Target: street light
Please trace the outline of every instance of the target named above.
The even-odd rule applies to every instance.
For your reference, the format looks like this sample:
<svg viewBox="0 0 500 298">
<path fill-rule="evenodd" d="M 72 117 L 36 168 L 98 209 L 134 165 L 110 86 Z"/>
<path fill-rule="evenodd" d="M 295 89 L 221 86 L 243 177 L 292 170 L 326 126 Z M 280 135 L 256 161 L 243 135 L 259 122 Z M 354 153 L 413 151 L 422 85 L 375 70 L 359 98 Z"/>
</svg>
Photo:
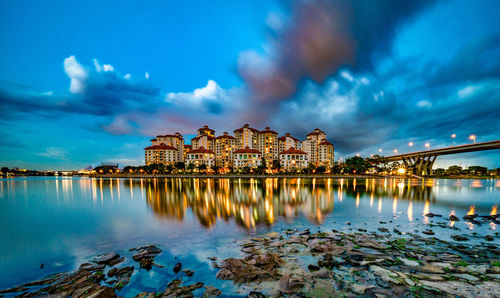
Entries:
<svg viewBox="0 0 500 298">
<path fill-rule="evenodd" d="M 397 154 L 398 152 L 398 150 L 396 149 L 394 149 L 394 153 Z"/>
<path fill-rule="evenodd" d="M 427 150 L 430 150 L 430 143 L 425 143 L 425 147 L 427 147 Z"/>
<path fill-rule="evenodd" d="M 381 148 L 377 151 L 382 152 L 382 149 Z"/>
<path fill-rule="evenodd" d="M 410 152 L 411 148 L 414 144 L 413 142 L 409 142 L 408 144 L 409 148 L 408 152 Z"/>
<path fill-rule="evenodd" d="M 475 135 L 474 135 L 470 135 L 469 138 L 469 139 L 474 141 L 473 142 L 475 145 L 476 137 Z"/>
<path fill-rule="evenodd" d="M 453 140 L 456 136 L 456 134 L 452 134 L 451 137 L 451 146 L 453 146 Z"/>
</svg>

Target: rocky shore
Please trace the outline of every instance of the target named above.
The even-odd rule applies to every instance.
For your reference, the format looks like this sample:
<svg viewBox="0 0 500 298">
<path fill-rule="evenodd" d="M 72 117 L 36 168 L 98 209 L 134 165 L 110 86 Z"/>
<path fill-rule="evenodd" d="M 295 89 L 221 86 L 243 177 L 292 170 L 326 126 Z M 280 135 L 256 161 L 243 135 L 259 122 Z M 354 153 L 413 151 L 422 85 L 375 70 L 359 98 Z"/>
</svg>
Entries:
<svg viewBox="0 0 500 298">
<path fill-rule="evenodd" d="M 155 262 L 155 257 L 163 252 L 158 246 L 150 245 L 129 249 L 129 255 L 122 256 L 116 253 L 107 253 L 96 256 L 80 266 L 77 271 L 55 274 L 38 281 L 28 283 L 1 291 L 0 295 L 27 297 L 47 296 L 64 297 L 117 297 L 134 274 L 146 274 L 154 265 L 161 270 L 169 270 L 176 274 L 175 278 L 164 281 L 165 287 L 159 292 L 142 292 L 135 297 L 213 297 L 221 295 L 259 297 L 325 297 L 329 296 L 410 297 L 438 296 L 449 297 L 500 297 L 500 249 L 497 245 L 498 235 L 492 236 L 481 245 L 474 246 L 462 244 L 465 237 L 457 235 L 449 241 L 414 234 L 390 233 L 388 229 L 380 228 L 377 233 L 361 229 L 351 232 L 332 231 L 284 230 L 280 233 L 273 232 L 263 236 L 250 238 L 240 244 L 241 255 L 221 260 L 214 256 L 207 260 L 216 271 L 217 279 L 233 283 L 239 288 L 236 293 L 225 293 L 213 286 L 200 281 L 184 280 L 195 273 L 178 262 L 169 268 Z M 133 260 L 135 265 L 122 265 L 126 258 Z"/>
</svg>

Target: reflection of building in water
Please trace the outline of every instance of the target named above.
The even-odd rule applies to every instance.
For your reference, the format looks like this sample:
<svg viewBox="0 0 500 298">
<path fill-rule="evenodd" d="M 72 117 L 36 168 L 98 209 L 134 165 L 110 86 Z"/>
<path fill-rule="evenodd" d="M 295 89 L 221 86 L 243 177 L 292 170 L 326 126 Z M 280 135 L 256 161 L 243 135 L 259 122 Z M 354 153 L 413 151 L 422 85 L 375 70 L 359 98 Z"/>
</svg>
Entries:
<svg viewBox="0 0 500 298">
<path fill-rule="evenodd" d="M 260 224 L 270 225 L 280 218 L 287 220 L 303 215 L 312 223 L 322 223 L 325 219 L 326 215 L 333 212 L 335 199 L 344 204 L 353 203 L 353 207 L 368 206 L 380 212 L 382 208 L 382 198 L 390 198 L 393 212 L 398 211 L 398 200 L 407 200 L 411 202 L 435 202 L 436 198 L 431 186 L 424 183 L 418 183 L 397 179 L 357 179 L 356 181 L 348 179 L 305 179 L 301 178 L 285 179 L 272 178 L 260 179 L 169 179 L 157 179 L 123 180 L 128 188 L 140 188 L 148 205 L 157 216 L 182 221 L 190 210 L 203 226 L 211 227 L 219 220 L 228 221 L 233 218 L 240 225 L 248 229 Z M 118 181 L 100 179 L 92 181 L 93 196 L 99 198 L 102 194 L 103 188 L 106 194 L 112 186 L 115 198 L 119 198 Z M 406 210 L 410 221 L 421 214 L 421 210 L 414 210 L 414 205 L 410 204 Z"/>
</svg>

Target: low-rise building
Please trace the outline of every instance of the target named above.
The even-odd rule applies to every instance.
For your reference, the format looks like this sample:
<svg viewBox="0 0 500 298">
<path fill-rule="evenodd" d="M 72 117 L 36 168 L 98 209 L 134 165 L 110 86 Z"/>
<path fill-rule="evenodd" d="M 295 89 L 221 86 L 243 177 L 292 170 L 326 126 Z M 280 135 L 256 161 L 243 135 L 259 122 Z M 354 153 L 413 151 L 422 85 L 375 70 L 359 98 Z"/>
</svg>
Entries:
<svg viewBox="0 0 500 298">
<path fill-rule="evenodd" d="M 233 156 L 234 164 L 234 168 L 242 168 L 247 166 L 251 168 L 255 168 L 262 164 L 262 155 L 260 151 L 255 149 L 252 149 L 248 147 L 245 147 L 247 148 L 235 150 Z"/>
<path fill-rule="evenodd" d="M 293 148 L 280 152 L 279 155 L 280 165 L 282 169 L 288 171 L 306 168 L 308 164 L 307 153 L 303 151 Z"/>
<path fill-rule="evenodd" d="M 165 165 L 170 164 L 175 164 L 178 160 L 178 151 L 175 147 L 167 145 L 162 143 L 158 145 L 153 145 L 145 148 L 145 165 L 158 164 L 163 164 Z"/>
<path fill-rule="evenodd" d="M 204 164 L 208 167 L 206 168 L 210 168 L 214 167 L 215 163 L 215 152 L 212 151 L 204 148 L 205 147 L 201 147 L 199 148 L 190 150 L 187 154 L 186 165 L 193 164 L 197 167 L 203 164 Z"/>
</svg>

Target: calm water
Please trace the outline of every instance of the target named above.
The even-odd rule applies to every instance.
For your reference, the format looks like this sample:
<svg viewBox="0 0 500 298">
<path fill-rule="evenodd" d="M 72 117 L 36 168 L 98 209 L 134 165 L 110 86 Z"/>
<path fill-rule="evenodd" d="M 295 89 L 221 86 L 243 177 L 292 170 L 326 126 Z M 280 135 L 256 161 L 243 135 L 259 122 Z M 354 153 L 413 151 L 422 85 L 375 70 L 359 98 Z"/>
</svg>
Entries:
<svg viewBox="0 0 500 298">
<path fill-rule="evenodd" d="M 239 255 L 238 242 L 252 235 L 263 234 L 288 228 L 356 231 L 360 228 L 375 232 L 379 227 L 396 228 L 404 232 L 418 232 L 430 228 L 441 238 L 449 241 L 452 234 L 462 234 L 471 237 L 471 241 L 480 244 L 484 235 L 497 233 L 496 222 L 482 220 L 480 225 L 461 221 L 455 223 L 445 220 L 452 213 L 460 218 L 469 212 L 487 215 L 495 211 L 500 201 L 500 180 L 427 180 L 381 179 L 103 179 L 77 178 L 17 178 L 0 181 L 0 288 L 6 288 L 22 282 L 34 280 L 52 273 L 75 269 L 93 255 L 109 251 L 126 252 L 129 248 L 152 243 L 159 245 L 165 252 L 156 261 L 168 267 L 181 260 L 184 268 L 195 269 L 194 281 L 203 281 L 218 287 L 227 292 L 238 294 L 232 282 L 215 280 L 215 271 L 206 257 L 213 256 L 221 258 Z M 119 293 L 125 296 L 132 296 L 144 290 L 153 291 L 162 289 L 174 276 L 164 270 L 156 268 L 144 274 L 134 274 L 129 285 Z M 429 212 L 442 214 L 444 218 L 428 218 L 422 215 Z"/>
</svg>

